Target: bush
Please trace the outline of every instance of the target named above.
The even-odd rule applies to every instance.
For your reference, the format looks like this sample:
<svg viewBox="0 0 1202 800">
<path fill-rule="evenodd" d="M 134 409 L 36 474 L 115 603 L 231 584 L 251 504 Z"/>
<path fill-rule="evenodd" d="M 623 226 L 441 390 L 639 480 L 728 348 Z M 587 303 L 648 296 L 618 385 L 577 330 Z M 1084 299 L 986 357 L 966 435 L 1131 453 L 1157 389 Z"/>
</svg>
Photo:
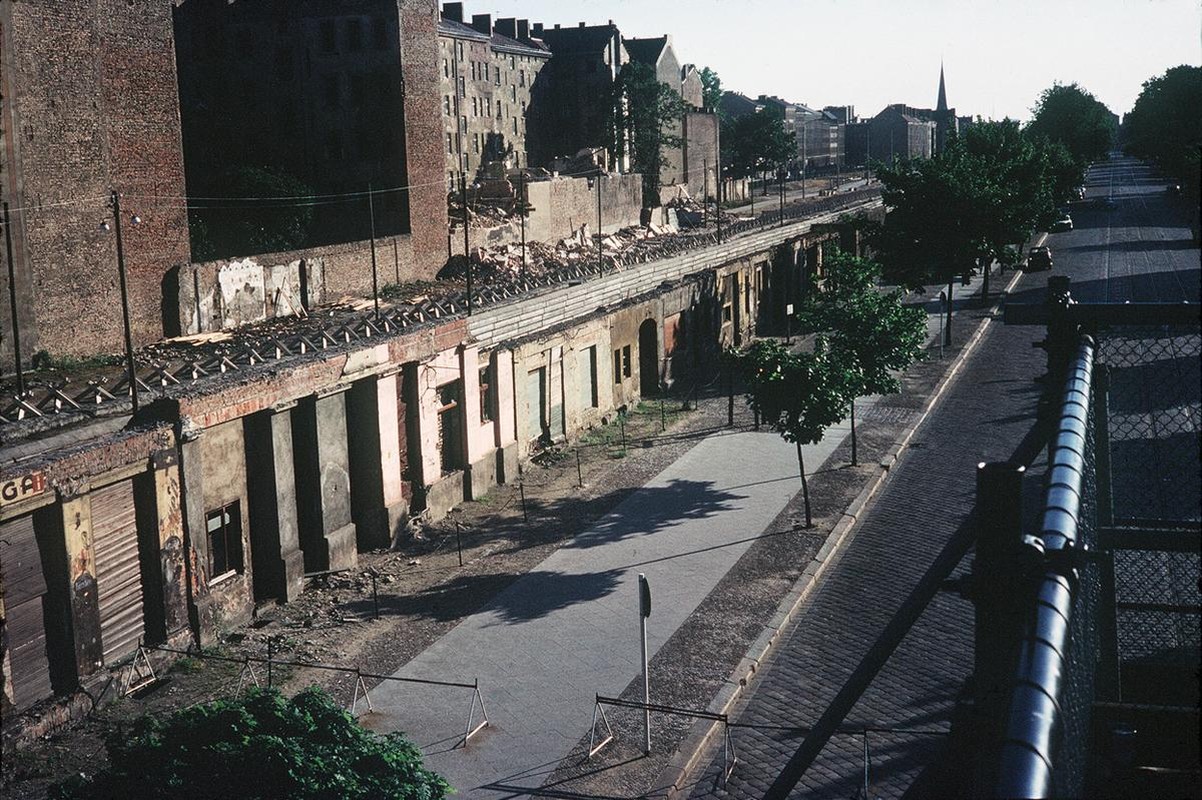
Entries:
<svg viewBox="0 0 1202 800">
<path fill-rule="evenodd" d="M 81 800 L 126 797 L 142 800 L 186 800 L 221 797 L 230 800 L 346 798 L 401 798 L 405 800 L 435 800 L 446 796 L 449 787 L 441 777 L 423 767 L 420 751 L 399 733 L 379 735 L 364 729 L 324 691 L 310 687 L 289 700 L 273 689 L 254 689 L 243 698 L 220 700 L 175 712 L 164 718 L 146 715 L 127 726 L 120 726 L 105 738 L 110 765 L 94 777 L 79 776 L 56 786 L 50 797 Z"/>
</svg>

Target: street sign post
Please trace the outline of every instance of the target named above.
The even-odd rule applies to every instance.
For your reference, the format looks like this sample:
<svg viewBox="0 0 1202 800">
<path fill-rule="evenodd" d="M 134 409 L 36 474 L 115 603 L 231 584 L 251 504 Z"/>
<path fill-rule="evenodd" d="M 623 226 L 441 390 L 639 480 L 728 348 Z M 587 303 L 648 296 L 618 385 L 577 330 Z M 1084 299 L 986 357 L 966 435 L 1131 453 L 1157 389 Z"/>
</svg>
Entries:
<svg viewBox="0 0 1202 800">
<path fill-rule="evenodd" d="M 650 704 L 647 635 L 647 619 L 651 613 L 651 592 L 645 574 L 641 573 L 638 575 L 640 603 L 640 624 L 644 693 L 644 704 Z M 651 748 L 650 717 L 650 709 L 644 707 L 644 754 L 649 756 Z"/>
</svg>

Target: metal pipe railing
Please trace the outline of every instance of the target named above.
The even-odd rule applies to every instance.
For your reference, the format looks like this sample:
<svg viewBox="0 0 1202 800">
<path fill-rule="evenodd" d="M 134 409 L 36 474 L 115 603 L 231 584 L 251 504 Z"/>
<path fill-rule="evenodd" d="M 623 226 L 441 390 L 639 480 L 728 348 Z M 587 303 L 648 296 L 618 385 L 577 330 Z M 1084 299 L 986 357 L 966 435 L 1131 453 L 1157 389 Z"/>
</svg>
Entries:
<svg viewBox="0 0 1202 800">
<path fill-rule="evenodd" d="M 1087 479 L 1087 444 L 1094 349 L 1092 337 L 1082 336 L 1065 381 L 1057 429 L 1053 442 L 1045 504 L 1039 537 L 1025 537 L 1024 542 L 1038 561 L 1034 608 L 1020 641 L 1017 669 L 999 753 L 994 793 L 998 797 L 1045 797 L 1052 794 L 1056 736 L 1062 713 L 1061 695 L 1068 678 L 1071 613 L 1079 576 L 1070 555 L 1080 551 L 1081 510 Z"/>
</svg>

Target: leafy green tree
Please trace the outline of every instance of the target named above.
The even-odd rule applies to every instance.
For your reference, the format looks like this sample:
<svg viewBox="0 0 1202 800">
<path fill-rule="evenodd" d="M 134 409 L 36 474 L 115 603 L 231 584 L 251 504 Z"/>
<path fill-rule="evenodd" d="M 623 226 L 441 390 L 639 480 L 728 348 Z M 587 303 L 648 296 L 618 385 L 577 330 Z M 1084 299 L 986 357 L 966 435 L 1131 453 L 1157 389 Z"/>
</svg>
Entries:
<svg viewBox="0 0 1202 800">
<path fill-rule="evenodd" d="M 644 205 L 658 205 L 662 170 L 670 165 L 664 151 L 681 147 L 680 125 L 684 112 L 684 103 L 678 92 L 671 87 L 659 81 L 651 67 L 641 62 L 632 61 L 624 65 L 614 86 L 611 102 L 615 121 L 612 140 L 607 145 L 615 158 L 624 155 L 629 147 L 632 169 L 643 176 Z"/>
<path fill-rule="evenodd" d="M 702 84 L 703 100 L 703 106 L 706 111 L 720 113 L 720 102 L 723 92 L 719 75 L 713 70 L 707 66 L 702 69 L 699 76 Z"/>
<path fill-rule="evenodd" d="M 97 800 L 122 797 L 143 800 L 207 800 L 212 797 L 233 800 L 317 800 L 321 798 L 401 798 L 405 800 L 434 800 L 445 797 L 450 788 L 442 778 L 424 768 L 419 750 L 399 733 L 378 735 L 364 729 L 323 691 L 311 687 L 288 701 L 276 689 L 253 690 L 244 698 L 222 700 L 178 711 L 165 718 L 144 715 L 129 727 L 116 729 L 105 739 L 110 765 L 94 777 L 73 779 L 58 785 L 52 796 L 60 799 Z"/>
<path fill-rule="evenodd" d="M 1085 164 L 1105 158 L 1113 145 L 1117 130 L 1116 121 L 1106 106 L 1077 83 L 1067 85 L 1055 84 L 1043 92 L 1033 110 L 1033 116 L 1027 126 L 1027 132 L 1034 137 L 1040 137 L 1063 144 L 1080 164 Z"/>
<path fill-rule="evenodd" d="M 831 356 L 820 336 L 815 351 L 808 353 L 793 353 L 777 340 L 760 340 L 736 355 L 738 365 L 745 376 L 748 402 L 762 421 L 796 447 L 802 486 L 807 528 L 812 526 L 812 514 L 802 446 L 815 444 L 820 441 L 826 429 L 845 418 L 848 403 L 846 391 L 850 381 L 844 370 Z"/>
<path fill-rule="evenodd" d="M 748 177 L 758 172 L 784 164 L 796 153 L 796 133 L 785 128 L 783 117 L 779 111 L 769 108 L 757 113 L 743 115 L 734 119 L 723 119 L 721 125 L 722 157 L 732 177 Z"/>
<path fill-rule="evenodd" d="M 866 395 L 893 394 L 901 389 L 897 374 L 923 356 L 926 333 L 926 313 L 920 308 L 903 305 L 901 290 L 883 292 L 877 287 L 883 269 L 878 263 L 836 250 L 824 260 L 825 277 L 818 291 L 810 293 L 801 304 L 798 316 L 801 332 L 825 335 L 830 359 L 840 367 L 837 373 L 846 383 L 844 390 L 848 396 L 852 439 L 852 464 L 857 464 L 857 445 L 855 425 L 855 398 Z"/>
<path fill-rule="evenodd" d="M 1123 132 L 1127 151 L 1140 158 L 1154 162 L 1167 174 L 1180 181 L 1193 206 L 1197 208 L 1199 197 L 1200 155 L 1202 151 L 1202 66 L 1181 65 L 1169 69 L 1163 74 L 1146 81 L 1133 109 L 1124 119 Z"/>
<path fill-rule="evenodd" d="M 279 168 L 237 166 L 226 170 L 214 180 L 206 182 L 197 194 L 231 199 L 192 201 L 193 208 L 189 214 L 193 258 L 199 261 L 228 256 L 240 256 L 296 249 L 307 245 L 314 207 L 303 199 L 312 195 L 311 188 Z"/>
</svg>

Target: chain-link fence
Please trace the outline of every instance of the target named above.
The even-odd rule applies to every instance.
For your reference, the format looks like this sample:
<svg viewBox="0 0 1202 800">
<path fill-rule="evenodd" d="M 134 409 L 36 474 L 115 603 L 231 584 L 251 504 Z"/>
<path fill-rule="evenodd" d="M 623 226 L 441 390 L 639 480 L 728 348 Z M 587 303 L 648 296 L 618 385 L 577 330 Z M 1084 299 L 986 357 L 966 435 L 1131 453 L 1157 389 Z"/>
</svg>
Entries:
<svg viewBox="0 0 1202 800">
<path fill-rule="evenodd" d="M 1020 587 L 1009 600 L 1019 629 L 1012 652 L 1017 668 L 1000 726 L 1000 755 L 993 764 L 994 792 L 1003 796 L 1081 796 L 1098 791 L 1117 775 L 1132 774 L 1132 755 L 1123 756 L 1114 742 L 1136 730 L 1114 721 L 1197 705 L 1196 673 L 1200 662 L 1200 504 L 1199 434 L 1202 422 L 1199 324 L 1175 313 L 1174 325 L 1147 325 L 1148 309 L 1110 307 L 1095 309 L 1066 302 L 1048 312 L 1049 397 L 1055 397 L 1046 421 L 1053 424 L 1044 502 L 1039 533 L 1022 537 L 1023 546 L 1009 551 Z M 1197 741 L 1197 730 L 1144 731 L 1144 738 L 1178 738 Z"/>
<path fill-rule="evenodd" d="M 1118 524 L 1128 520 L 1155 521 L 1159 524 L 1199 520 L 1202 516 L 1198 488 L 1202 483 L 1202 473 L 1199 468 L 1199 434 L 1202 417 L 1202 339 L 1197 326 L 1109 326 L 1099 331 L 1097 361 L 1107 367 L 1109 375 L 1108 410 L 1113 518 Z"/>
</svg>

